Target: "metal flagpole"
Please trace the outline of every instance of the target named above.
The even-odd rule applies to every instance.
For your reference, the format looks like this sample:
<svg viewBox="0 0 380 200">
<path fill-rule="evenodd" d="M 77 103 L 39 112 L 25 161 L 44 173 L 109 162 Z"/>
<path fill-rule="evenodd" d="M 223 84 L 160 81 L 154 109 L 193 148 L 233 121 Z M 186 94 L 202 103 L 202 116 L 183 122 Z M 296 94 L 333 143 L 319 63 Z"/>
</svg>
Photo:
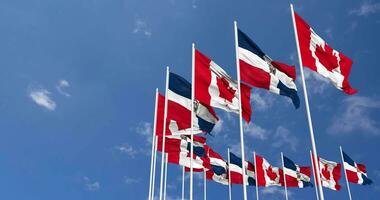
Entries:
<svg viewBox="0 0 380 200">
<path fill-rule="evenodd" d="M 195 45 L 196 44 L 192 43 L 192 77 L 191 96 L 191 140 L 190 159 L 190 192 L 189 190 L 190 196 L 190 200 L 193 200 L 193 145 L 194 137 L 193 133 L 194 119 L 194 108 L 195 82 Z"/>
<path fill-rule="evenodd" d="M 231 185 L 231 180 L 230 165 L 230 150 L 228 147 L 228 180 L 229 196 L 229 200 L 232 200 L 232 196 Z"/>
<path fill-rule="evenodd" d="M 153 174 L 153 170 L 155 149 L 155 142 L 156 126 L 156 122 L 158 99 L 158 88 L 156 88 L 155 99 L 155 105 L 153 129 L 152 138 L 152 142 L 151 159 L 150 173 L 149 188 L 149 195 L 148 199 L 151 199 L 152 195 L 152 189 L 153 185 L 152 184 Z"/>
<path fill-rule="evenodd" d="M 166 196 L 167 182 L 167 174 L 168 160 L 168 156 L 166 152 L 165 155 L 166 153 L 165 158 L 165 171 L 164 186 L 164 195 L 163 199 L 166 200 L 167 194 Z"/>
<path fill-rule="evenodd" d="M 166 76 L 165 95 L 165 104 L 163 126 L 163 134 L 162 132 L 163 137 L 162 144 L 161 163 L 161 167 L 160 182 L 160 191 L 159 200 L 163 200 L 163 186 L 164 174 L 165 154 L 165 150 L 166 126 L 167 111 L 168 99 L 168 94 L 169 76 L 169 67 L 167 67 L 166 70 Z"/>
<path fill-rule="evenodd" d="M 185 188 L 184 190 L 185 178 L 185 166 L 183 166 L 182 169 L 182 200 L 184 200 L 184 196 Z"/>
<path fill-rule="evenodd" d="M 301 78 L 303 87 L 304 95 L 305 102 L 307 115 L 309 128 L 312 146 L 313 155 L 315 163 L 318 163 L 317 154 L 318 156 L 317 152 L 314 135 L 312 122 L 310 110 L 309 105 L 307 89 L 305 81 L 303 67 L 300 49 L 299 44 L 298 36 L 296 28 L 296 24 L 295 19 L 293 6 L 294 5 L 290 4 L 294 30 L 296 43 L 297 47 L 299 61 L 299 65 L 301 73 Z M 323 190 L 321 184 L 318 184 L 318 187 L 321 200 L 324 200 Z M 320 180 L 320 175 L 321 174 L 317 173 L 317 179 Z M 319 169 L 319 165 L 316 165 L 316 166 L 317 171 L 321 171 Z"/>
<path fill-rule="evenodd" d="M 285 172 L 284 161 L 283 152 L 281 152 L 281 158 L 282 162 L 283 174 L 284 184 L 285 192 L 285 196 L 286 200 L 288 200 L 288 194 L 287 189 L 286 176 Z"/>
<path fill-rule="evenodd" d="M 314 178 L 315 189 L 317 200 L 319 200 L 318 189 L 316 175 L 315 168 L 314 168 L 312 152 L 310 150 L 310 157 L 312 165 L 313 174 Z"/>
<path fill-rule="evenodd" d="M 204 200 L 208 199 L 207 198 L 207 184 L 206 175 L 206 171 L 204 168 Z"/>
<path fill-rule="evenodd" d="M 152 185 L 152 187 L 151 200 L 155 199 L 154 198 L 155 184 L 156 168 L 157 152 L 158 136 L 155 136 L 155 147 L 154 154 L 153 169 Z M 155 130 L 154 132 L 156 132 Z"/>
<path fill-rule="evenodd" d="M 242 159 L 242 164 L 243 184 L 243 192 L 244 200 L 247 200 L 247 181 L 244 177 L 246 171 L 245 166 L 245 158 L 244 143 L 243 124 L 242 113 L 241 96 L 240 75 L 239 53 L 238 46 L 238 40 L 237 23 L 238 22 L 234 21 L 235 45 L 236 60 L 237 74 L 238 91 L 239 95 L 239 114 L 240 134 L 241 151 Z"/>
<path fill-rule="evenodd" d="M 350 200 L 352 200 L 352 198 L 349 184 L 346 171 L 344 163 L 344 160 L 342 148 L 340 145 L 340 152 L 342 161 L 343 167 L 344 172 L 347 186 L 349 197 Z"/>
<path fill-rule="evenodd" d="M 255 175 L 256 192 L 256 200 L 259 200 L 259 194 L 258 189 L 259 191 L 257 173 L 256 156 L 256 153 L 254 150 L 254 161 Z"/>
</svg>

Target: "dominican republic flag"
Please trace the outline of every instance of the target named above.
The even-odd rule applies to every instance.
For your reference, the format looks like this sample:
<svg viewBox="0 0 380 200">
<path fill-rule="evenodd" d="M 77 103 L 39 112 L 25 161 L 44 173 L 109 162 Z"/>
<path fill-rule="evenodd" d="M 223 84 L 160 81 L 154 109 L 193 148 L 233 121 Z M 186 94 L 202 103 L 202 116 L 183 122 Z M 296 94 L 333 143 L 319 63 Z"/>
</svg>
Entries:
<svg viewBox="0 0 380 200">
<path fill-rule="evenodd" d="M 242 159 L 230 152 L 230 161 L 229 165 L 230 175 L 230 180 L 231 184 L 243 184 L 242 167 Z M 251 162 L 245 161 L 245 166 L 246 172 L 244 176 L 247 181 L 246 182 L 247 184 L 251 186 L 255 186 L 256 185 L 255 178 L 255 170 L 254 166 Z"/>
<path fill-rule="evenodd" d="M 228 167 L 227 166 L 227 162 L 217 153 L 214 150 L 207 146 L 208 156 L 209 161 L 211 166 L 210 170 L 206 171 L 206 178 L 222 184 L 224 185 L 228 185 L 229 184 L 228 179 L 228 175 L 227 171 Z"/>
<path fill-rule="evenodd" d="M 195 98 L 202 103 L 211 107 L 222 109 L 229 112 L 239 113 L 239 98 L 237 81 L 233 79 L 219 66 L 213 61 L 197 50 L 195 50 Z M 242 102 L 243 118 L 248 122 L 250 121 L 251 115 L 250 97 L 251 89 L 249 86 L 242 84 L 241 88 L 242 94 Z M 212 108 L 212 112 L 216 115 L 214 110 Z"/>
<path fill-rule="evenodd" d="M 191 140 L 188 136 L 182 135 L 169 135 L 171 136 L 166 136 L 165 141 L 165 151 L 166 153 L 179 152 L 190 152 L 191 150 Z M 198 136 L 194 136 L 193 152 L 198 156 L 203 156 L 205 155 L 205 151 L 204 147 L 206 144 L 206 138 Z M 158 137 L 158 141 L 157 146 L 158 151 L 162 152 L 162 149 L 163 137 Z"/>
<path fill-rule="evenodd" d="M 344 170 L 345 168 L 347 178 L 349 182 L 362 185 L 368 185 L 372 183 L 372 180 L 369 179 L 367 175 L 366 166 L 363 164 L 361 164 L 357 163 L 350 158 L 346 153 L 342 151 L 343 155 L 344 165 Z"/>
<path fill-rule="evenodd" d="M 295 18 L 296 27 L 302 59 L 303 65 L 318 73 L 322 76 L 330 80 L 333 85 L 340 90 L 341 90 L 350 95 L 354 94 L 358 91 L 351 87 L 349 81 L 349 77 L 352 65 L 352 60 L 336 50 L 332 48 L 318 35 L 314 31 L 296 12 L 294 12 Z"/>
<path fill-rule="evenodd" d="M 191 134 L 191 84 L 186 80 L 180 76 L 171 72 L 169 75 L 168 102 L 166 126 L 167 127 L 165 135 L 187 135 Z M 194 102 L 194 114 L 195 112 L 193 132 L 195 134 L 202 133 L 210 133 L 218 119 L 215 115 L 210 112 L 210 109 L 203 105 L 197 101 Z M 159 95 L 158 109 L 157 116 L 157 134 L 162 136 L 162 127 L 164 115 L 165 99 L 162 95 Z"/>
<path fill-rule="evenodd" d="M 341 184 L 340 186 L 339 181 L 341 177 L 341 165 L 342 164 L 331 161 L 326 160 L 319 157 L 318 156 L 319 163 L 319 167 L 322 185 L 324 187 L 326 187 L 330 189 L 338 191 L 341 189 Z M 314 164 L 314 159 L 313 162 Z"/>
<path fill-rule="evenodd" d="M 168 162 L 184 166 L 190 169 L 191 151 L 191 140 L 189 137 L 182 135 L 178 136 L 176 135 L 174 136 L 166 136 L 165 141 L 165 151 L 168 156 Z M 193 171 L 202 171 L 207 170 L 211 168 L 208 158 L 206 150 L 208 148 L 206 144 L 206 139 L 198 136 L 194 136 L 193 155 Z M 158 147 L 157 145 L 158 151 L 162 151 L 162 137 L 159 137 L 158 142 Z"/>
<path fill-rule="evenodd" d="M 293 161 L 288 158 L 284 156 L 283 157 L 284 163 L 284 167 L 283 171 L 285 175 L 286 186 L 289 187 L 294 187 L 303 188 L 309 186 L 313 186 L 310 179 L 311 175 L 311 167 L 307 167 L 296 165 Z"/>
<path fill-rule="evenodd" d="M 190 165 L 191 159 L 190 152 L 170 152 L 172 153 L 167 153 L 168 157 L 168 162 L 186 167 L 186 171 L 190 171 Z M 192 164 L 194 173 L 195 172 L 202 172 L 205 170 L 209 170 L 210 168 L 211 167 L 207 161 L 208 160 L 203 159 L 200 157 L 193 154 L 193 159 Z"/>
<path fill-rule="evenodd" d="M 257 176 L 258 186 L 265 186 L 263 187 L 272 186 L 282 186 L 284 185 L 283 174 L 283 170 L 277 167 L 274 167 L 271 165 L 269 163 L 266 159 L 258 155 L 256 155 L 256 163 Z"/>
<path fill-rule="evenodd" d="M 238 52 L 240 67 L 240 72 L 241 80 L 253 86 L 260 88 L 266 89 L 274 93 L 285 96 L 290 97 L 295 107 L 299 109 L 300 101 L 297 93 L 297 89 L 294 81 L 296 78 L 296 71 L 294 66 L 289 66 L 285 64 L 273 60 L 267 55 L 244 33 L 240 30 L 238 30 Z"/>
</svg>

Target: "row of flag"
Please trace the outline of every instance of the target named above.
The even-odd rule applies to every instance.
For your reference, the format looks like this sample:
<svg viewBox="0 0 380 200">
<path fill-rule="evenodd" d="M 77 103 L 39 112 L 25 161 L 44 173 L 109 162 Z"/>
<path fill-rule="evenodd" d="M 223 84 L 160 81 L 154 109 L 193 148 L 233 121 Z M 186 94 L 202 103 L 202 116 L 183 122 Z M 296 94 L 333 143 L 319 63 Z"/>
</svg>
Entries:
<svg viewBox="0 0 380 200">
<path fill-rule="evenodd" d="M 312 145 L 311 161 L 319 165 L 312 164 L 313 169 L 309 166 L 300 166 L 287 157 L 282 155 L 283 167 L 273 167 L 264 157 L 254 154 L 254 163 L 246 161 L 244 154 L 242 122 L 243 118 L 248 124 L 252 121 L 251 92 L 253 87 L 264 89 L 276 94 L 288 97 L 296 109 L 300 107 L 300 100 L 295 82 L 297 75 L 295 67 L 273 59 L 264 51 L 244 32 L 235 25 L 235 41 L 237 73 L 237 80 L 233 79 L 226 71 L 207 56 L 193 46 L 192 84 L 180 75 L 167 71 L 166 96 L 158 93 L 156 97 L 156 106 L 154 135 L 156 146 L 157 151 L 162 152 L 162 162 L 166 153 L 168 162 L 183 166 L 186 171 L 190 171 L 190 199 L 192 200 L 192 172 L 205 172 L 206 178 L 225 185 L 238 184 L 243 184 L 246 199 L 246 186 L 250 185 L 261 186 L 281 186 L 302 188 L 313 185 L 310 178 L 313 170 L 315 176 L 314 183 L 319 189 L 320 199 L 324 200 L 322 186 L 335 190 L 340 190 L 341 164 L 321 158 L 317 154 L 303 73 L 303 65 L 327 79 L 338 89 L 349 95 L 355 94 L 357 90 L 352 88 L 348 80 L 350 74 L 352 63 L 351 59 L 331 47 L 295 12 L 291 5 L 294 28 L 301 68 L 301 77 L 303 81 L 306 107 Z M 240 118 L 241 158 L 229 152 L 227 161 L 206 144 L 206 138 L 196 135 L 202 133 L 212 134 L 212 130 L 219 120 L 215 108 L 238 114 Z M 347 182 L 366 185 L 372 182 L 367 176 L 365 165 L 356 163 L 345 153 L 341 150 L 344 172 Z M 160 200 L 162 200 L 162 186 L 164 161 L 161 165 L 161 177 Z M 149 194 L 152 200 L 153 195 Z"/>
<path fill-rule="evenodd" d="M 206 172 L 206 178 L 225 185 L 232 184 L 243 184 L 243 177 L 247 180 L 246 183 L 251 186 L 261 186 L 265 187 L 272 186 L 281 186 L 302 188 L 313 185 L 311 181 L 312 168 L 309 166 L 300 166 L 287 157 L 282 155 L 283 164 L 282 168 L 273 166 L 263 157 L 259 155 L 254 155 L 254 162 L 245 161 L 246 170 L 243 176 L 242 171 L 242 159 L 229 151 L 229 159 L 226 160 L 206 144 L 206 138 L 198 136 L 194 136 L 193 156 L 190 153 L 190 146 L 191 142 L 188 136 L 180 135 L 182 136 L 166 136 L 166 142 L 165 152 L 169 158 L 167 162 L 183 166 L 189 171 L 191 157 L 193 157 L 193 166 L 195 172 Z M 341 189 L 339 182 L 342 176 L 341 173 L 342 164 L 337 162 L 331 161 L 318 157 L 319 172 L 321 177 L 321 184 L 325 187 L 337 191 Z M 372 182 L 368 177 L 365 165 L 356 162 L 342 150 L 342 158 L 343 166 L 348 182 L 363 185 L 371 184 Z M 162 137 L 158 137 L 158 151 L 162 152 Z M 313 160 L 311 165 L 314 166 Z M 313 171 L 317 171 L 314 167 Z"/>
</svg>

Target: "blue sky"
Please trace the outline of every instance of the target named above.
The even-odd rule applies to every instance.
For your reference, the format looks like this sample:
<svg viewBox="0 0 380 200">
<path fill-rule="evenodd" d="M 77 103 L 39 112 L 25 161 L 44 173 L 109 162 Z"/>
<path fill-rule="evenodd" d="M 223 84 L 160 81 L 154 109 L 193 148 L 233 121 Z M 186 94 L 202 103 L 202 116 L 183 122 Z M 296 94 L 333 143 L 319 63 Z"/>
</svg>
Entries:
<svg viewBox="0 0 380 200">
<path fill-rule="evenodd" d="M 172 70 L 190 80 L 191 43 L 195 42 L 198 48 L 236 78 L 233 32 L 233 20 L 237 20 L 240 28 L 248 34 L 266 52 L 273 58 L 291 64 L 298 64 L 288 1 L 263 1 L 171 0 L 113 0 L 67 0 L 63 1 L 31 0 L 0 0 L 0 7 L 0 163 L 0 199 L 34 200 L 55 199 L 90 200 L 107 199 L 145 199 L 148 191 L 150 139 L 153 117 L 155 87 L 164 90 L 165 66 L 170 65 Z M 380 2 L 372 0 L 344 1 L 325 1 L 308 0 L 294 2 L 296 11 L 332 46 L 353 59 L 354 63 L 350 79 L 352 86 L 360 90 L 356 96 L 346 96 L 324 80 L 306 70 L 312 112 L 318 151 L 322 157 L 329 160 L 340 161 L 338 146 L 341 145 L 352 158 L 367 164 L 369 177 L 376 183 L 366 187 L 351 185 L 353 199 L 373 199 L 380 194 L 380 162 L 377 155 L 380 140 L 380 110 L 378 52 L 380 29 Z M 289 100 L 260 89 L 252 89 L 253 124 L 245 125 L 246 157 L 253 160 L 253 149 L 274 165 L 280 165 L 280 151 L 300 164 L 310 165 L 308 152 L 310 145 L 304 102 L 299 110 L 295 110 Z M 221 120 L 212 137 L 208 137 L 208 143 L 223 156 L 227 155 L 227 147 L 238 153 L 239 137 L 238 116 L 219 111 Z M 172 200 L 180 197 L 180 170 L 179 166 L 169 165 L 168 195 Z M 227 198 L 227 187 L 208 181 L 208 198 Z M 290 189 L 291 199 L 314 199 L 314 188 L 302 189 Z M 260 197 L 267 199 L 283 199 L 281 188 L 260 189 Z M 327 199 L 348 199 L 344 179 L 341 179 L 342 191 L 337 192 L 324 189 Z M 202 180 L 196 175 L 195 195 L 198 200 L 202 197 Z M 234 186 L 233 191 L 234 199 L 241 199 L 242 187 Z M 249 188 L 249 198 L 254 199 L 254 188 Z M 301 83 L 297 82 L 300 97 L 303 101 Z"/>
</svg>

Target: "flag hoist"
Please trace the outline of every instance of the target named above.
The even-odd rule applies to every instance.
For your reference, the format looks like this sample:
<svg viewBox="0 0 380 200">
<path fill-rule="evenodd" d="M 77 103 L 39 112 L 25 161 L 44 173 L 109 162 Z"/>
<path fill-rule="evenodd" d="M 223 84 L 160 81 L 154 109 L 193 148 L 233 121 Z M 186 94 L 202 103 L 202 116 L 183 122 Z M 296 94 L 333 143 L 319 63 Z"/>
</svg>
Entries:
<svg viewBox="0 0 380 200">
<path fill-rule="evenodd" d="M 283 173 L 284 185 L 285 195 L 285 199 L 288 200 L 287 184 L 286 180 L 286 176 L 284 163 L 284 159 L 283 152 L 281 152 L 281 157 L 282 165 Z"/>
<path fill-rule="evenodd" d="M 156 145 L 157 147 L 156 140 L 156 125 L 157 115 L 158 97 L 158 88 L 156 88 L 155 97 L 155 102 L 154 121 L 153 125 L 152 142 L 152 146 L 151 159 L 150 174 L 149 191 L 149 195 L 148 199 L 152 200 L 154 196 L 154 186 L 155 168 L 155 164 L 156 158 L 155 160 L 156 154 Z"/>
<path fill-rule="evenodd" d="M 245 159 L 244 142 L 243 123 L 242 108 L 242 104 L 241 99 L 242 101 L 240 74 L 239 54 L 238 43 L 238 32 L 237 23 L 238 22 L 234 21 L 234 28 L 235 48 L 236 59 L 237 77 L 238 88 L 239 100 L 239 117 L 240 137 L 241 148 L 242 164 L 242 172 L 243 178 L 246 173 L 245 164 Z M 243 194 L 244 200 L 247 200 L 247 181 L 244 177 L 243 180 Z"/>
<path fill-rule="evenodd" d="M 193 131 L 194 123 L 194 109 L 195 89 L 194 85 L 195 81 L 195 45 L 196 44 L 192 43 L 192 78 L 191 97 L 191 125 L 190 130 L 191 136 L 190 155 L 190 189 L 189 193 L 190 197 L 190 200 L 193 200 L 193 149 L 194 135 Z"/>
<path fill-rule="evenodd" d="M 163 196 L 164 176 L 165 155 L 165 147 L 166 129 L 166 124 L 167 112 L 168 98 L 168 94 L 169 76 L 169 67 L 167 67 L 166 70 L 166 75 L 165 94 L 165 98 L 164 111 L 163 128 L 162 132 L 163 130 L 162 136 L 163 134 L 162 145 L 161 162 L 161 166 L 160 183 L 160 187 L 159 200 L 163 200 Z"/>
<path fill-rule="evenodd" d="M 294 5 L 290 4 L 292 18 L 295 37 L 296 42 L 299 61 L 299 66 L 301 74 L 302 85 L 303 87 L 305 104 L 307 116 L 310 135 L 312 147 L 313 157 L 314 163 L 318 163 L 318 157 L 316 145 L 314 135 L 312 120 L 309 105 L 307 89 L 306 85 L 305 80 L 302 61 L 301 54 L 298 37 L 294 12 L 293 6 Z M 324 198 L 322 186 L 319 181 L 317 181 L 317 186 L 319 190 L 319 194 L 320 200 L 324 200 Z M 317 164 L 315 166 L 317 172 L 316 175 L 317 180 L 321 180 L 320 177 L 319 169 L 319 165 Z"/>
</svg>

